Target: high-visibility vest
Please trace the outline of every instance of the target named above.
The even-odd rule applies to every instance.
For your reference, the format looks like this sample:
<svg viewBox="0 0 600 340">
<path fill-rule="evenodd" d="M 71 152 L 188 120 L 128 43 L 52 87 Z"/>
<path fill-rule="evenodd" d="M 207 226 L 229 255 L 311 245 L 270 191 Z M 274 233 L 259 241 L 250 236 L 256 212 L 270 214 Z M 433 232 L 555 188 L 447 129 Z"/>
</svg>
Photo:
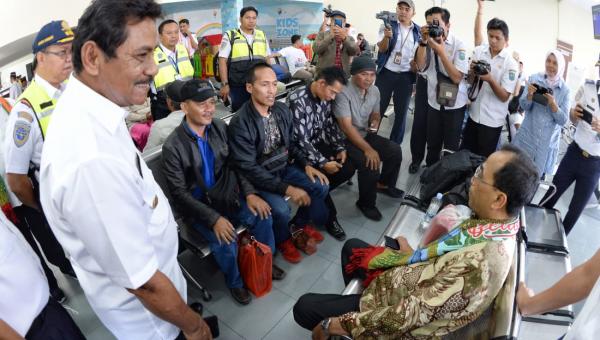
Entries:
<svg viewBox="0 0 600 340">
<path fill-rule="evenodd" d="M 28 106 L 33 110 L 42 133 L 42 138 L 45 139 L 48 126 L 50 122 L 51 116 L 56 105 L 56 99 L 50 98 L 46 90 L 33 79 L 25 90 L 17 100 L 17 102 L 22 102 Z"/>
<path fill-rule="evenodd" d="M 173 65 L 173 63 L 169 58 L 167 52 L 163 51 L 159 45 L 154 51 L 154 58 L 155 62 L 158 67 L 158 72 L 154 78 L 154 85 L 157 90 L 163 90 L 165 86 L 177 79 L 182 80 L 188 80 L 193 78 L 194 73 L 194 69 L 192 65 L 186 48 L 181 44 L 177 44 L 176 47 L 176 60 L 175 60 L 177 68 Z"/>
<path fill-rule="evenodd" d="M 252 64 L 252 61 L 259 60 L 266 60 L 267 54 L 267 44 L 266 37 L 263 31 L 255 29 L 254 40 L 251 47 L 248 43 L 245 36 L 241 33 L 240 28 L 236 30 L 230 30 L 228 33 L 231 45 L 231 53 L 229 59 L 228 75 L 230 84 L 240 86 L 245 84 L 246 73 Z"/>
</svg>

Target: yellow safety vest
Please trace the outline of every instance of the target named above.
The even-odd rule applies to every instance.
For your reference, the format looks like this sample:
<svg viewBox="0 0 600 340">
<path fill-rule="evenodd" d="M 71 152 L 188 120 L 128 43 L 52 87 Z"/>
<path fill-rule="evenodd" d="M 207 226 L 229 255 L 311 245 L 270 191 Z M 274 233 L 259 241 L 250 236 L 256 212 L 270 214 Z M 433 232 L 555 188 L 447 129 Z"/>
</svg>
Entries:
<svg viewBox="0 0 600 340">
<path fill-rule="evenodd" d="M 154 78 L 154 84 L 156 89 L 160 91 L 167 85 L 177 79 L 184 80 L 192 79 L 194 74 L 194 69 L 191 62 L 186 48 L 181 44 L 176 44 L 176 61 L 177 69 L 173 64 L 169 58 L 167 53 L 158 46 L 154 51 L 154 58 L 155 62 L 158 67 L 158 72 Z"/>
<path fill-rule="evenodd" d="M 251 47 L 248 43 L 244 34 L 242 34 L 240 28 L 236 30 L 230 30 L 228 33 L 231 45 L 231 55 L 230 53 L 228 72 L 229 82 L 235 85 L 243 85 L 245 82 L 245 76 L 247 71 L 255 60 L 266 60 L 267 54 L 267 44 L 266 37 L 263 31 L 255 29 L 254 40 Z"/>
<path fill-rule="evenodd" d="M 56 104 L 56 99 L 50 98 L 45 89 L 33 79 L 24 92 L 18 97 L 17 102 L 22 102 L 28 106 L 33 110 L 42 133 L 42 137 L 44 140 L 51 117 L 51 116 Z"/>
</svg>

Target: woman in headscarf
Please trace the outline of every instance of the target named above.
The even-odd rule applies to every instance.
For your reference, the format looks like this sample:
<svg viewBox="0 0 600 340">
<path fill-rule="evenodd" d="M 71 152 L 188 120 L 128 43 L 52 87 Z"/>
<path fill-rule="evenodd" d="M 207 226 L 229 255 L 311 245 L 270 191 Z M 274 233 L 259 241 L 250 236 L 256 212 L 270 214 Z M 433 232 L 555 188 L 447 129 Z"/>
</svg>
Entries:
<svg viewBox="0 0 600 340">
<path fill-rule="evenodd" d="M 527 91 L 524 91 L 520 99 L 520 105 L 525 112 L 524 120 L 514 139 L 514 143 L 526 151 L 533 160 L 542 176 L 553 173 L 557 159 L 561 129 L 568 119 L 570 105 L 569 98 L 569 90 L 562 77 L 565 67 L 564 55 L 559 50 L 552 50 L 546 55 L 545 64 L 545 72 L 534 74 L 529 78 Z M 541 95 L 537 89 L 544 88 L 551 90 L 551 92 Z"/>
</svg>

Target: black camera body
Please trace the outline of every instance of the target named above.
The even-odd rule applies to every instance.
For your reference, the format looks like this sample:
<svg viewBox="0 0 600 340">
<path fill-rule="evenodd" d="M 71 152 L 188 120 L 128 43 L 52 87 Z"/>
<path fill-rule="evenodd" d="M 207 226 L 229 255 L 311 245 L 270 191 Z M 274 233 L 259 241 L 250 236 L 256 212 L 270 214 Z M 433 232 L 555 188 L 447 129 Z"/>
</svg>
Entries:
<svg viewBox="0 0 600 340">
<path fill-rule="evenodd" d="M 487 75 L 491 70 L 491 66 L 487 61 L 483 60 L 477 60 L 479 61 L 475 61 L 472 63 L 473 73 L 477 76 Z"/>
<path fill-rule="evenodd" d="M 432 24 L 427 26 L 429 27 L 429 37 L 434 38 L 434 39 L 437 38 L 444 36 L 445 32 L 443 28 L 439 26 L 439 21 L 436 19 L 434 19 Z"/>
<path fill-rule="evenodd" d="M 539 84 L 533 83 L 532 86 L 536 88 L 536 90 L 532 96 L 532 101 L 544 106 L 548 106 L 548 100 L 545 96 L 545 94 L 548 94 L 553 95 L 553 90 L 550 88 L 545 87 Z"/>
<path fill-rule="evenodd" d="M 395 13 L 388 11 L 381 11 L 381 12 L 375 14 L 376 19 L 384 20 L 383 21 L 386 28 L 391 29 L 391 22 L 396 22 L 398 21 L 396 13 Z"/>
<path fill-rule="evenodd" d="M 322 10 L 325 14 L 326 17 L 331 17 L 332 15 L 333 10 L 330 8 L 323 8 Z"/>
</svg>

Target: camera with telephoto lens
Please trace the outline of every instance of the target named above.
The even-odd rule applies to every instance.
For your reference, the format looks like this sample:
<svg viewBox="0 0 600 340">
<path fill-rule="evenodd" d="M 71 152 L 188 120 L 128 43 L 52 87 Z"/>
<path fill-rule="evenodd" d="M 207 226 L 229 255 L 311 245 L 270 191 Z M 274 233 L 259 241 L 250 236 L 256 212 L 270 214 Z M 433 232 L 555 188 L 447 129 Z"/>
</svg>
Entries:
<svg viewBox="0 0 600 340">
<path fill-rule="evenodd" d="M 382 11 L 378 13 L 376 13 L 376 19 L 384 20 L 383 21 L 386 28 L 391 29 L 391 22 L 396 22 L 398 21 L 396 13 L 395 13 L 388 11 Z"/>
<path fill-rule="evenodd" d="M 428 25 L 429 29 L 429 37 L 434 38 L 442 37 L 445 33 L 443 28 L 439 26 L 439 21 L 436 19 L 434 19 L 432 23 L 433 24 Z"/>
<path fill-rule="evenodd" d="M 474 61 L 472 64 L 473 69 L 473 73 L 478 76 L 487 75 L 490 71 L 491 73 L 491 66 L 487 61 L 483 60 L 478 60 L 480 61 Z"/>
<path fill-rule="evenodd" d="M 550 88 L 545 87 L 539 84 L 533 83 L 532 86 L 536 89 L 533 95 L 532 96 L 532 101 L 544 106 L 547 106 L 549 102 L 547 98 L 545 96 L 546 94 L 553 95 L 553 90 Z"/>
<path fill-rule="evenodd" d="M 323 8 L 322 10 L 325 14 L 326 17 L 331 17 L 332 15 L 333 9 L 332 11 L 331 7 L 327 7 L 329 8 Z"/>
</svg>

